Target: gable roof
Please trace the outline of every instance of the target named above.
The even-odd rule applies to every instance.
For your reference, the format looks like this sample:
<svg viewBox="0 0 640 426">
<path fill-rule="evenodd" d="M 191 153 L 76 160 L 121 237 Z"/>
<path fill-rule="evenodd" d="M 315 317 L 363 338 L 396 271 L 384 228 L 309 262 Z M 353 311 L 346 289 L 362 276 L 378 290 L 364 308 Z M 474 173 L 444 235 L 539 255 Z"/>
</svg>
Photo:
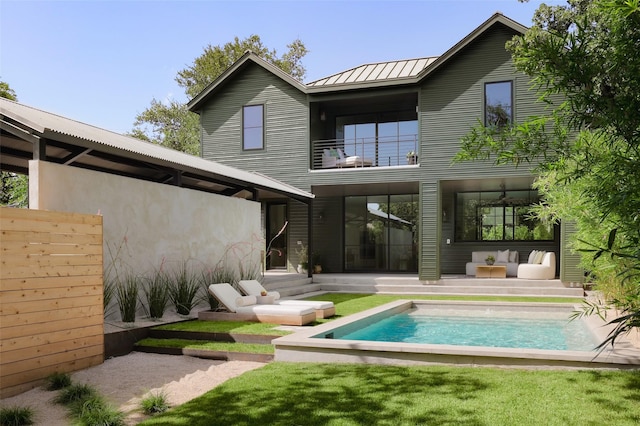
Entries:
<svg viewBox="0 0 640 426">
<path fill-rule="evenodd" d="M 2 154 L 0 161 L 3 170 L 12 170 L 24 173 L 27 169 L 28 161 L 33 158 L 34 146 L 42 141 L 46 146 L 46 156 L 48 161 L 163 183 L 175 182 L 174 177 L 178 176 L 182 187 L 250 199 L 255 193 L 258 197 L 273 198 L 289 197 L 307 203 L 314 195 L 266 176 L 238 169 L 188 154 L 90 125 L 5 99 L 0 97 L 0 147 Z"/>
<path fill-rule="evenodd" d="M 518 33 L 524 33 L 528 28 L 497 12 L 469 34 L 440 56 L 366 64 L 305 84 L 299 82 L 277 67 L 267 62 L 252 52 L 248 52 L 187 104 L 188 109 L 193 112 L 199 112 L 208 97 L 217 91 L 230 79 L 243 69 L 250 63 L 255 63 L 282 79 L 304 93 L 311 94 L 377 87 L 384 87 L 419 83 L 426 77 L 446 63 L 459 52 L 495 25 L 502 25 Z"/>
<path fill-rule="evenodd" d="M 187 108 L 191 111 L 195 112 L 199 110 L 204 101 L 211 95 L 221 88 L 229 79 L 240 71 L 244 69 L 250 64 L 256 64 L 302 92 L 305 92 L 305 86 L 300 82 L 284 71 L 276 66 L 266 61 L 253 52 L 249 50 L 231 66 L 220 75 L 191 100 L 187 103 Z"/>
</svg>

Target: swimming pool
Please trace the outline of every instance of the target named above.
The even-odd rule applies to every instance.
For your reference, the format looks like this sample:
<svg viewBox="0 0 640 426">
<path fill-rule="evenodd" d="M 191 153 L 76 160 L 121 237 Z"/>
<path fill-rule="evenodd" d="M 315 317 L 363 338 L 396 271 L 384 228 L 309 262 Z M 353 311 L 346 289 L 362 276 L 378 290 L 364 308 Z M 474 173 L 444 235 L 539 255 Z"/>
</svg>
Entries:
<svg viewBox="0 0 640 426">
<path fill-rule="evenodd" d="M 394 317 L 426 315 L 433 318 L 440 317 L 444 314 L 473 322 L 481 318 L 506 319 L 508 323 L 515 313 L 526 319 L 542 318 L 559 320 L 566 325 L 569 314 L 576 308 L 573 304 L 539 303 L 480 302 L 400 300 L 273 340 L 277 361 L 348 362 L 408 365 L 417 364 L 449 364 L 548 367 L 576 367 L 583 368 L 640 366 L 640 350 L 623 339 L 614 349 L 608 348 L 600 354 L 593 351 L 594 347 L 605 338 L 608 332 L 599 318 L 590 317 L 580 320 L 583 336 L 578 338 L 585 346 L 578 348 L 569 345 L 568 349 L 528 347 L 508 347 L 503 344 L 492 346 L 487 344 L 486 340 L 475 345 L 467 343 L 437 342 L 417 343 L 413 341 L 388 341 L 360 340 L 356 334 L 381 321 L 391 321 Z M 516 340 L 525 340 L 525 331 L 516 332 Z"/>
<path fill-rule="evenodd" d="M 446 344 L 462 346 L 476 346 L 561 350 L 593 351 L 599 342 L 583 321 L 568 321 L 565 313 L 551 315 L 528 311 L 501 311 L 497 313 L 488 310 L 483 312 L 471 311 L 472 315 L 464 315 L 470 311 L 449 309 L 440 313 L 414 309 L 408 312 L 393 315 L 362 328 L 334 338 L 352 340 L 437 344 Z"/>
</svg>

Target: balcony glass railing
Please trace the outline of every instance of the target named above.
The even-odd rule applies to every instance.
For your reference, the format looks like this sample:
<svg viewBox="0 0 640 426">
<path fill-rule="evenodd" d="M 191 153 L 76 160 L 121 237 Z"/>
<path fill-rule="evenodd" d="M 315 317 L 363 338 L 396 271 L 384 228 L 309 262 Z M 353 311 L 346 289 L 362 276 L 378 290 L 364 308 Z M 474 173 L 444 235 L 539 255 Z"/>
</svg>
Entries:
<svg viewBox="0 0 640 426">
<path fill-rule="evenodd" d="M 349 139 L 340 139 L 318 140 L 312 142 L 312 166 L 314 170 L 321 169 L 348 168 L 381 167 L 417 164 L 419 159 L 417 135 L 404 135 L 397 137 L 388 137 Z"/>
</svg>

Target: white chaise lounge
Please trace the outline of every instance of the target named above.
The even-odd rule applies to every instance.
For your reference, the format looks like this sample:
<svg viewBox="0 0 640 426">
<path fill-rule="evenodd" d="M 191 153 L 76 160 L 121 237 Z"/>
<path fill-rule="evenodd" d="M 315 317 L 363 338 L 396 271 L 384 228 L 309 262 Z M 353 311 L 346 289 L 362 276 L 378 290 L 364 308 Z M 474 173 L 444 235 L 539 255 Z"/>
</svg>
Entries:
<svg viewBox="0 0 640 426">
<path fill-rule="evenodd" d="M 269 296 L 273 296 L 275 304 L 283 306 L 295 306 L 310 307 L 316 310 L 316 318 L 321 319 L 330 317 L 335 315 L 335 307 L 333 302 L 325 301 L 290 300 L 280 300 L 280 294 L 276 291 L 267 291 L 258 280 L 240 280 L 238 284 L 242 292 L 251 296 L 259 296 L 265 293 Z"/>
<path fill-rule="evenodd" d="M 220 303 L 229 312 L 223 312 L 203 311 L 199 312 L 199 319 L 204 320 L 227 321 L 250 321 L 288 325 L 306 325 L 316 320 L 316 313 L 314 309 L 310 307 L 287 305 L 263 304 L 258 304 L 256 296 L 242 296 L 237 290 L 227 283 L 221 283 L 219 284 L 211 284 L 208 289 L 211 295 L 217 299 Z"/>
</svg>

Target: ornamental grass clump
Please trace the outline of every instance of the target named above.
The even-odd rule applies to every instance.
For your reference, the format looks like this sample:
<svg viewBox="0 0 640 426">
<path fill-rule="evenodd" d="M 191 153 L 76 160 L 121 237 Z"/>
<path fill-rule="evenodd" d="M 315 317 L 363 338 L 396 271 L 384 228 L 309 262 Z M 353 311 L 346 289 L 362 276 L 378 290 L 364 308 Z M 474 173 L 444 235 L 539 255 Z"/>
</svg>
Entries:
<svg viewBox="0 0 640 426">
<path fill-rule="evenodd" d="M 177 313 L 181 315 L 189 315 L 190 311 L 197 303 L 196 297 L 200 289 L 200 284 L 198 276 L 189 269 L 186 260 L 177 271 L 175 271 L 171 277 L 172 282 L 169 291 L 169 297 L 175 308 Z"/>
<path fill-rule="evenodd" d="M 97 425 L 104 426 L 126 426 L 124 413 L 117 410 L 105 402 L 105 401 L 100 395 L 94 395 L 71 405 L 70 410 L 72 415 L 76 420 L 75 424 L 81 426 L 93 426 Z"/>
<path fill-rule="evenodd" d="M 123 281 L 118 282 L 116 286 L 116 294 L 119 308 L 123 323 L 124 322 L 135 322 L 135 317 L 138 304 L 138 295 L 139 289 L 138 284 L 139 280 L 134 274 L 128 274 Z"/>
<path fill-rule="evenodd" d="M 145 398 L 141 402 L 141 407 L 144 413 L 150 415 L 166 412 L 169 408 L 169 405 L 167 401 L 167 397 L 165 393 L 160 391 L 152 394 Z"/>
<path fill-rule="evenodd" d="M 160 268 L 152 277 L 145 279 L 145 284 L 143 288 L 144 296 L 146 300 L 146 312 L 149 317 L 155 319 L 162 318 L 166 309 L 169 300 L 170 284 L 171 282 L 166 273 Z"/>
<path fill-rule="evenodd" d="M 23 426 L 30 425 L 34 424 L 34 410 L 30 407 L 23 407 L 15 406 L 13 407 L 6 407 L 0 409 L 0 425 L 5 426 Z"/>
<path fill-rule="evenodd" d="M 54 402 L 63 405 L 70 406 L 75 403 L 77 403 L 98 395 L 97 391 L 92 387 L 88 385 L 84 384 L 73 384 L 62 389 L 54 399 Z"/>
<path fill-rule="evenodd" d="M 71 385 L 71 378 L 68 373 L 58 372 L 54 372 L 47 377 L 46 382 L 47 382 L 46 389 L 51 391 L 65 388 Z"/>
</svg>

